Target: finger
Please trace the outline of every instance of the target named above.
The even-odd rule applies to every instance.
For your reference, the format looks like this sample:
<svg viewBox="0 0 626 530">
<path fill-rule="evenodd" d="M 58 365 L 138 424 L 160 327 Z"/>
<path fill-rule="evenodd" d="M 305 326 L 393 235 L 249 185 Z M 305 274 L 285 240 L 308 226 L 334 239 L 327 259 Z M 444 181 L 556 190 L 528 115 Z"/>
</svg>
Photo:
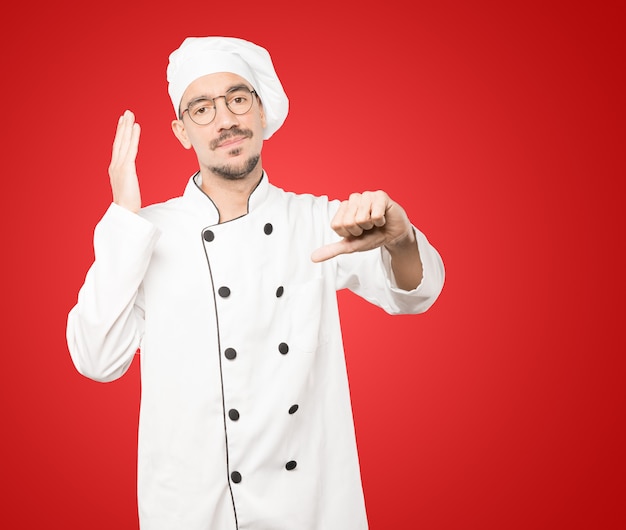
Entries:
<svg viewBox="0 0 626 530">
<path fill-rule="evenodd" d="M 315 250 L 311 256 L 312 261 L 317 262 L 324 261 L 335 257 L 341 254 L 347 254 L 371 250 L 379 247 L 385 242 L 385 236 L 382 230 L 375 229 L 369 231 L 358 237 L 348 237 L 336 242 L 325 245 Z"/>
<path fill-rule="evenodd" d="M 127 110 L 123 116 L 122 126 L 120 140 L 120 148 L 119 152 L 120 158 L 120 162 L 124 163 L 128 160 L 129 150 L 131 150 L 131 143 L 135 126 L 135 116 L 131 111 Z"/>
<path fill-rule="evenodd" d="M 139 124 L 134 121 L 134 115 L 128 110 L 123 117 L 117 134 L 114 143 L 115 145 L 110 166 L 110 172 L 116 173 L 119 171 L 127 172 L 131 167 L 134 172 L 136 156 L 137 156 L 139 140 L 141 131 Z"/>
<path fill-rule="evenodd" d="M 311 260 L 316 263 L 325 261 L 329 259 L 333 258 L 341 254 L 346 253 L 347 249 L 345 244 L 345 240 L 341 240 L 341 241 L 328 244 L 321 247 L 315 250 L 311 255 Z"/>
<path fill-rule="evenodd" d="M 122 130 L 124 126 L 124 117 L 123 115 L 119 117 L 117 125 L 114 139 L 112 147 L 112 161 L 119 159 L 119 153 L 121 140 Z"/>
<path fill-rule="evenodd" d="M 135 122 L 135 115 L 127 109 L 122 116 L 115 140 L 117 141 L 117 160 L 121 162 L 125 160 L 128 153 L 129 141 L 130 143 Z"/>
<path fill-rule="evenodd" d="M 126 160 L 134 163 L 138 152 L 138 147 L 141 130 L 139 123 L 133 123 L 130 138 L 128 146 L 128 150 L 126 156 Z"/>
<path fill-rule="evenodd" d="M 390 200 L 388 195 L 384 191 L 379 191 L 372 194 L 371 216 L 374 226 L 380 227 L 386 225 L 386 215 L 387 211 L 390 206 Z"/>
<path fill-rule="evenodd" d="M 345 213 L 344 222 L 344 226 L 350 235 L 356 237 L 360 236 L 368 228 L 370 213 L 369 202 L 366 192 L 365 194 L 357 193 L 352 193 L 349 198 L 348 203 L 348 208 Z"/>
<path fill-rule="evenodd" d="M 353 210 L 354 206 L 349 203 L 351 202 L 347 201 L 342 201 L 340 205 L 331 222 L 331 227 L 336 233 L 342 237 L 347 237 L 352 235 L 347 229 L 348 220 L 353 214 Z"/>
<path fill-rule="evenodd" d="M 134 120 L 134 116 L 127 110 L 119 119 L 113 144 L 111 165 L 114 167 L 123 162 L 127 149 L 127 145 L 130 134 L 128 129 L 132 128 L 132 124 Z"/>
<path fill-rule="evenodd" d="M 372 194 L 369 192 L 365 192 L 360 195 L 358 203 L 356 205 L 356 209 L 354 222 L 362 231 L 369 230 L 374 227 L 374 223 L 372 219 Z"/>
<path fill-rule="evenodd" d="M 359 209 L 363 209 L 361 205 L 364 199 L 360 193 L 352 193 L 348 200 L 342 202 L 340 208 L 331 223 L 331 226 L 336 233 L 343 237 L 358 237 L 363 233 L 364 229 L 359 222 L 359 217 L 363 217 Z M 369 211 L 364 217 L 369 218 Z M 367 219 L 363 223 L 367 225 Z"/>
</svg>

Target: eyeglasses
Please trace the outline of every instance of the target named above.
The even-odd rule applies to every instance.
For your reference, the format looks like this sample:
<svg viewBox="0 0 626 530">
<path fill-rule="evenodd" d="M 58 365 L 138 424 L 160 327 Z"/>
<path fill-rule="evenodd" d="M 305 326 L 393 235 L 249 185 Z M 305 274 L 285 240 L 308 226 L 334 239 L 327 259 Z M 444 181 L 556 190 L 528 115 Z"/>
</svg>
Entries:
<svg viewBox="0 0 626 530">
<path fill-rule="evenodd" d="M 216 105 L 215 101 L 220 98 L 224 98 L 225 103 L 230 112 L 236 115 L 242 115 L 246 113 L 251 109 L 253 102 L 253 95 L 257 95 L 255 91 L 249 89 L 245 86 L 239 86 L 231 89 L 224 95 L 212 98 L 204 97 L 194 100 L 181 114 L 181 120 L 185 112 L 187 112 L 192 121 L 199 125 L 207 125 L 215 119 L 216 113 Z"/>
</svg>

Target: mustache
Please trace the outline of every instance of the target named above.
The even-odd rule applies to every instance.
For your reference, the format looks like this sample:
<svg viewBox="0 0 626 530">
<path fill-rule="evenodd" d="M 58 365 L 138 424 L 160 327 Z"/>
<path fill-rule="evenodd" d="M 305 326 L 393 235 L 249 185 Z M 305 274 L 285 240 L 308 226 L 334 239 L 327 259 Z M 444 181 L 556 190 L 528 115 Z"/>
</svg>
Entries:
<svg viewBox="0 0 626 530">
<path fill-rule="evenodd" d="M 230 129 L 225 131 L 218 137 L 210 142 L 210 148 L 214 149 L 218 148 L 220 144 L 229 139 L 238 137 L 249 138 L 253 138 L 253 132 L 248 129 Z"/>
</svg>

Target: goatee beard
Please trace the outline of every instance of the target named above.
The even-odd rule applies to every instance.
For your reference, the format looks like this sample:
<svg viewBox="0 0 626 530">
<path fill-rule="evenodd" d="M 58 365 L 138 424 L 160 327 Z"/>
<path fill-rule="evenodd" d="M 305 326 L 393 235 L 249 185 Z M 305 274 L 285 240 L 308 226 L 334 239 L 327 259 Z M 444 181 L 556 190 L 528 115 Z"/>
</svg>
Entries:
<svg viewBox="0 0 626 530">
<path fill-rule="evenodd" d="M 226 165 L 210 167 L 208 169 L 216 175 L 228 180 L 239 180 L 244 178 L 254 170 L 259 162 L 260 158 L 260 153 L 252 156 L 240 166 L 230 165 Z"/>
</svg>

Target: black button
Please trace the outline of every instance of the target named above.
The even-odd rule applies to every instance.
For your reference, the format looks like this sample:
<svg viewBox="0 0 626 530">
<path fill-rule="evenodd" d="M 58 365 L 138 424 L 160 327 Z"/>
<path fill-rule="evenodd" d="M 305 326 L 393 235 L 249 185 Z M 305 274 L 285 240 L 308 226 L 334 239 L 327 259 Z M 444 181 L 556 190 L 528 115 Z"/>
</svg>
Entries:
<svg viewBox="0 0 626 530">
<path fill-rule="evenodd" d="M 266 223 L 264 227 L 264 231 L 266 235 L 270 235 L 271 234 L 273 230 L 273 226 L 269 223 Z"/>
<path fill-rule="evenodd" d="M 285 343 L 280 343 L 278 347 L 279 352 L 284 355 L 288 353 L 289 349 L 289 346 Z"/>
<path fill-rule="evenodd" d="M 230 289 L 227 287 L 223 286 L 218 289 L 218 293 L 221 297 L 225 298 L 229 296 L 231 293 Z"/>
<path fill-rule="evenodd" d="M 232 360 L 236 358 L 237 354 L 236 350 L 232 348 L 226 348 L 225 352 L 224 353 L 225 357 L 229 360 Z"/>
<path fill-rule="evenodd" d="M 297 462 L 295 461 L 289 461 L 285 466 L 286 469 L 290 471 L 291 470 L 295 469 L 297 465 Z"/>
<path fill-rule="evenodd" d="M 203 234 L 204 239 L 208 242 L 210 242 L 214 240 L 214 233 L 210 230 L 206 230 Z"/>
<path fill-rule="evenodd" d="M 242 477 L 240 473 L 236 471 L 235 471 L 231 473 L 231 480 L 235 483 L 240 483 L 242 479 Z"/>
<path fill-rule="evenodd" d="M 233 421 L 237 421 L 240 417 L 240 416 L 239 412 L 235 409 L 230 409 L 228 413 L 229 418 Z"/>
<path fill-rule="evenodd" d="M 280 297 L 282 296 L 284 292 L 284 288 L 283 286 L 279 286 L 276 291 L 276 297 Z"/>
<path fill-rule="evenodd" d="M 299 407 L 296 403 L 289 408 L 289 414 L 294 414 L 298 409 Z"/>
</svg>

